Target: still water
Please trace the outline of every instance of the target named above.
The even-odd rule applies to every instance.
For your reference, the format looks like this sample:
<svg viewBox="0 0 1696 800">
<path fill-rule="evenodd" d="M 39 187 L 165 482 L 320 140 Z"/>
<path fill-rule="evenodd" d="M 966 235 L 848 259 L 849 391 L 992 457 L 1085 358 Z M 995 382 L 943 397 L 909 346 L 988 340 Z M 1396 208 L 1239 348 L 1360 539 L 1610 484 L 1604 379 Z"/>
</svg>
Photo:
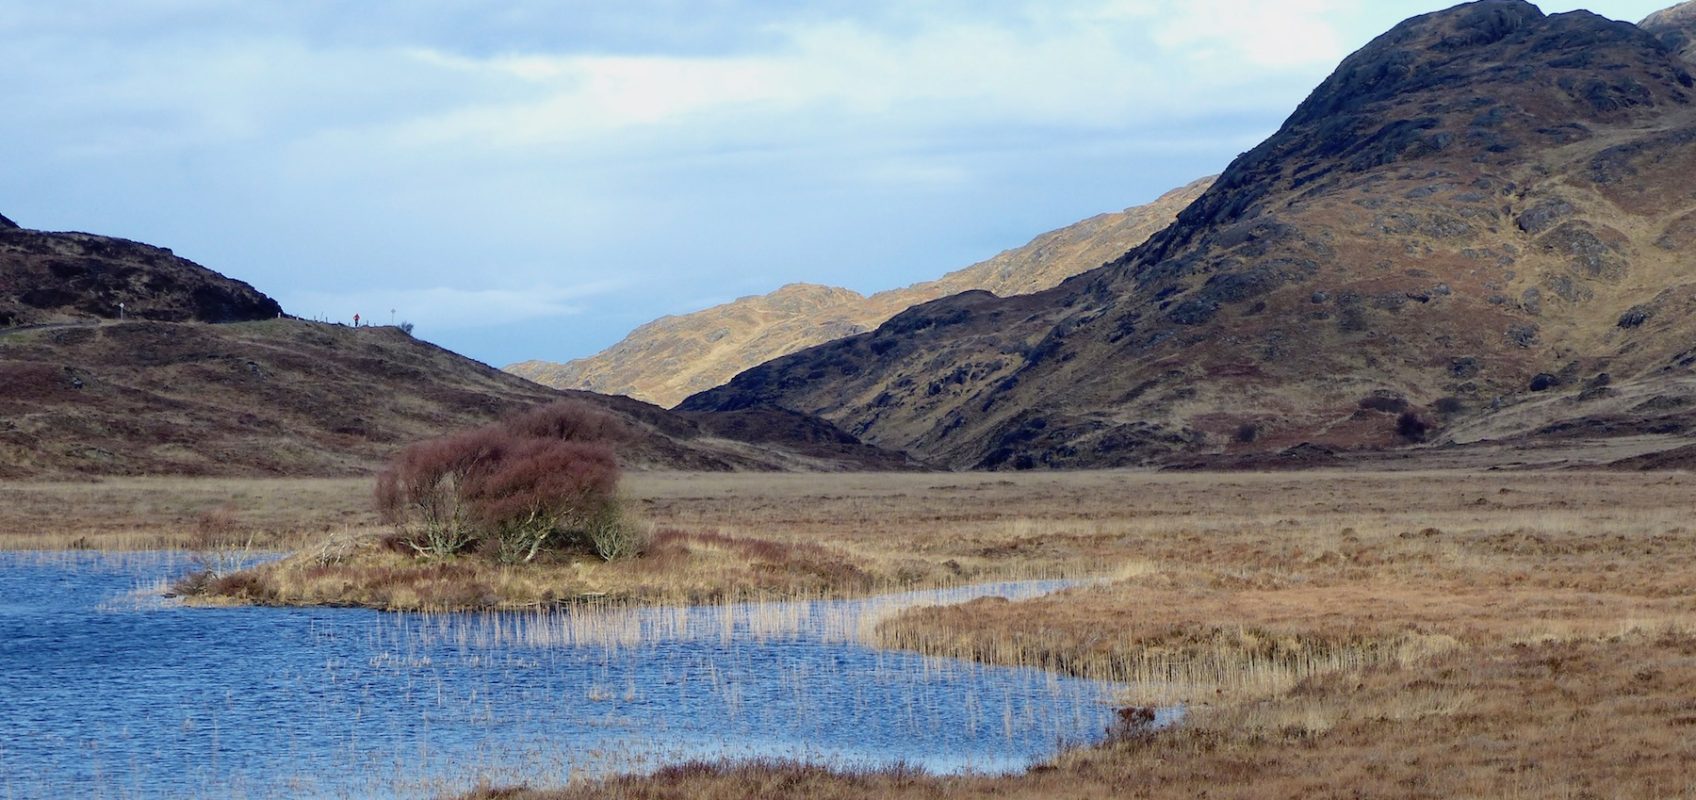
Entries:
<svg viewBox="0 0 1696 800">
<path fill-rule="evenodd" d="M 1057 583 L 1026 582 L 860 600 L 667 609 L 586 608 L 528 614 L 401 615 L 351 609 L 190 609 L 159 598 L 161 583 L 191 569 L 177 554 L 0 554 L 0 797 L 426 797 L 488 783 L 556 784 L 578 776 L 645 770 L 692 758 L 790 757 L 853 767 L 904 763 L 936 771 L 1019 770 L 1065 746 L 1099 739 L 1110 722 L 1113 686 L 1028 670 L 990 667 L 871 649 L 859 641 L 880 616 L 916 604 L 958 602 L 989 594 L 1019 598 L 1054 590 Z"/>
</svg>

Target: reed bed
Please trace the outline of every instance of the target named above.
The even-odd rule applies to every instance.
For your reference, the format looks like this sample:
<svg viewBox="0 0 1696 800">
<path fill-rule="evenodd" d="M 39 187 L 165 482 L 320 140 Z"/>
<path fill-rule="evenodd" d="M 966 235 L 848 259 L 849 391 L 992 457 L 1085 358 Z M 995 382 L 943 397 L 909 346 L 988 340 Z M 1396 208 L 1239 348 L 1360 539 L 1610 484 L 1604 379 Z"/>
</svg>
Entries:
<svg viewBox="0 0 1696 800">
<path fill-rule="evenodd" d="M 286 613 L 181 609 L 158 599 L 158 583 L 191 565 L 185 554 L 38 553 L 0 554 L 5 579 L 29 588 L 9 612 L 46 609 L 70 641 L 87 640 L 82 630 L 133 630 L 148 643 L 138 661 L 117 656 L 91 664 L 75 653 L 50 652 L 33 679 L 61 672 L 73 675 L 50 692 L 21 692 L 4 756 L 18 771 L 0 779 L 0 794 L 194 796 L 196 784 L 247 797 L 411 797 L 467 790 L 475 780 L 579 782 L 696 759 L 757 759 L 799 754 L 842 770 L 880 769 L 909 758 L 931 770 L 1015 771 L 1054 752 L 1058 741 L 1079 741 L 1100 733 L 1110 715 L 1103 686 L 1043 674 L 871 649 L 856 640 L 876 619 L 927 603 L 958 601 L 993 592 L 1024 599 L 1054 586 L 978 587 L 854 601 L 767 602 L 705 607 L 633 607 L 605 602 L 511 612 L 382 614 L 312 609 Z M 135 715 L 90 710 L 111 700 L 113 669 L 139 676 L 119 683 L 116 700 L 138 695 L 150 725 L 134 726 Z M 70 773 L 62 771 L 55 740 L 99 742 Z M 150 691 L 135 684 L 157 674 L 180 676 Z"/>
</svg>

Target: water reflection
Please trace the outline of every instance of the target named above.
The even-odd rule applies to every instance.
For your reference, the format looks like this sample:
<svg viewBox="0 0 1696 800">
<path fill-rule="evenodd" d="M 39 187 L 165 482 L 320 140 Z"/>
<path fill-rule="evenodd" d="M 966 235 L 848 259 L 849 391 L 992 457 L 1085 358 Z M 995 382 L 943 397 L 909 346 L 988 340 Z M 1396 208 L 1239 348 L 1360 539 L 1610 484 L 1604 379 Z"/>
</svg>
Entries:
<svg viewBox="0 0 1696 800">
<path fill-rule="evenodd" d="M 870 649 L 859 642 L 876 619 L 911 605 L 965 600 L 991 594 L 1017 598 L 1053 590 L 1055 583 L 1029 582 L 867 599 L 686 608 L 575 608 L 537 613 L 402 615 L 347 609 L 184 609 L 153 599 L 159 582 L 187 567 L 170 554 L 0 554 L 0 798 L 75 795 L 93 797 L 379 797 L 424 795 L 490 783 L 558 783 L 577 776 L 646 769 L 689 758 L 799 757 L 846 766 L 906 763 L 937 771 L 1020 769 L 1068 744 L 1096 739 L 1110 722 L 1112 686 L 1028 670 L 995 668 Z"/>
</svg>

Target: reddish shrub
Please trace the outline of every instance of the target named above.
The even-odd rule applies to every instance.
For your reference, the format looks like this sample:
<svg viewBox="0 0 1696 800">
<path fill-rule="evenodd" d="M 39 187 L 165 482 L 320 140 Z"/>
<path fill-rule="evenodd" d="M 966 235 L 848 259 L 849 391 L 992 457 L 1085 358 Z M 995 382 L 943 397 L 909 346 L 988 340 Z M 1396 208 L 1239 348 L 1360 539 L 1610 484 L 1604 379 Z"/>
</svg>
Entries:
<svg viewBox="0 0 1696 800">
<path fill-rule="evenodd" d="M 405 543 L 421 555 L 449 556 L 477 546 L 504 562 L 530 561 L 561 532 L 577 532 L 602 555 L 610 558 L 616 554 L 601 544 L 608 531 L 624 530 L 617 517 L 616 490 L 620 473 L 615 454 L 608 443 L 619 431 L 617 419 L 584 403 L 566 401 L 522 414 L 503 423 L 406 447 L 379 476 L 374 491 L 376 505 L 384 520 L 397 526 Z"/>
<path fill-rule="evenodd" d="M 508 418 L 502 425 L 509 433 L 522 438 L 543 439 L 554 439 L 573 442 L 598 442 L 612 444 L 625 440 L 628 434 L 623 424 L 614 416 L 585 402 L 577 400 L 561 400 Z"/>
<path fill-rule="evenodd" d="M 478 527 L 486 533 L 485 541 L 493 546 L 496 557 L 503 562 L 531 561 L 556 532 L 588 532 L 611 512 L 620 472 L 613 452 L 606 444 L 552 439 L 528 439 L 513 444 L 502 459 L 470 484 L 466 493 Z"/>
</svg>

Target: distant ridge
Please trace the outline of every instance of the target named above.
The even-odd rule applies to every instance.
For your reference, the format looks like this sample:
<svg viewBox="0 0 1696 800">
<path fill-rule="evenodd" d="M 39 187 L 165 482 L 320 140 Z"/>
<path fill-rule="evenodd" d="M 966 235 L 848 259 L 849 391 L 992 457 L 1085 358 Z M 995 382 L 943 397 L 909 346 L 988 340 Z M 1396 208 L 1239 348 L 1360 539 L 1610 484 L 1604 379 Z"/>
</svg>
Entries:
<svg viewBox="0 0 1696 800">
<path fill-rule="evenodd" d="M 620 342 L 594 356 L 562 364 L 531 360 L 507 366 L 509 372 L 552 386 L 630 396 L 670 407 L 690 394 L 719 385 L 750 366 L 818 344 L 869 330 L 913 305 L 970 290 L 984 290 L 1003 296 L 1029 293 L 1052 287 L 1066 278 L 1120 256 L 1168 224 L 1213 181 L 1208 177 L 1167 193 L 1150 204 L 1096 216 L 1035 238 L 1030 243 L 934 280 L 865 297 L 848 289 L 801 283 L 790 284 L 766 295 L 751 296 L 695 313 L 664 317 L 639 327 Z"/>
<path fill-rule="evenodd" d="M 1696 61 L 1696 0 L 1691 1 L 1651 14 L 1639 26 L 1655 35 L 1670 49 L 1678 53 L 1687 61 Z"/>
</svg>

